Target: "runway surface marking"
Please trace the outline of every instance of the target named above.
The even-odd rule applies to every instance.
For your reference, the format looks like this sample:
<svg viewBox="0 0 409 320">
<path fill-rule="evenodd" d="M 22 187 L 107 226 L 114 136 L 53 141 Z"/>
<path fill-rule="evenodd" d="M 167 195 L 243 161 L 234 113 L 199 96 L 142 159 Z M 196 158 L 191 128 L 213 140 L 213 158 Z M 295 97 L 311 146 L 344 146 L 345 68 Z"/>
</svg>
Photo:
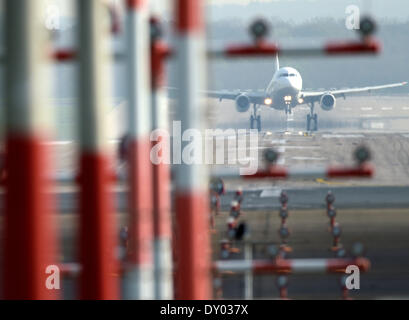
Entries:
<svg viewBox="0 0 409 320">
<path fill-rule="evenodd" d="M 250 147 L 240 148 L 232 149 L 231 152 L 240 151 L 245 151 L 258 150 L 269 149 L 272 147 L 264 146 L 259 146 L 257 147 Z"/>
<path fill-rule="evenodd" d="M 358 134 L 323 134 L 322 137 L 325 138 L 357 138 L 364 138 L 364 135 Z"/>
<path fill-rule="evenodd" d="M 347 186 L 348 184 L 349 183 L 339 182 L 328 181 L 326 180 L 321 178 L 317 178 L 315 181 L 322 184 L 331 185 L 343 185 Z"/>
<path fill-rule="evenodd" d="M 243 158 L 239 158 L 236 160 L 240 163 L 245 163 L 255 160 L 257 160 L 257 158 L 251 157 L 245 157 Z"/>
<path fill-rule="evenodd" d="M 286 162 L 284 157 L 280 157 L 277 161 L 277 164 L 280 165 L 284 165 L 285 163 Z"/>
<path fill-rule="evenodd" d="M 361 107 L 361 110 L 366 111 L 373 110 L 373 108 L 371 107 Z"/>
<path fill-rule="evenodd" d="M 328 160 L 328 158 L 322 157 L 310 157 L 294 156 L 296 157 L 292 157 L 291 159 L 296 160 L 314 160 L 321 161 Z"/>
<path fill-rule="evenodd" d="M 279 140 L 272 140 L 271 139 L 270 144 L 286 144 L 286 140 L 285 139 L 281 139 Z"/>
<path fill-rule="evenodd" d="M 381 116 L 377 114 L 364 114 L 359 116 L 362 118 L 363 117 L 368 117 L 366 118 L 370 117 L 374 117 L 372 118 L 379 117 Z"/>
<path fill-rule="evenodd" d="M 264 189 L 260 194 L 260 198 L 275 197 L 279 197 L 281 193 L 282 190 L 278 188 L 273 188 L 275 189 Z"/>
<path fill-rule="evenodd" d="M 393 110 L 393 107 L 382 107 L 381 110 Z"/>
<path fill-rule="evenodd" d="M 382 122 L 371 122 L 370 124 L 370 128 L 373 129 L 383 129 L 384 127 L 384 123 Z"/>
<path fill-rule="evenodd" d="M 291 149 L 321 149 L 321 147 L 319 146 L 283 146 L 284 150 Z"/>
</svg>

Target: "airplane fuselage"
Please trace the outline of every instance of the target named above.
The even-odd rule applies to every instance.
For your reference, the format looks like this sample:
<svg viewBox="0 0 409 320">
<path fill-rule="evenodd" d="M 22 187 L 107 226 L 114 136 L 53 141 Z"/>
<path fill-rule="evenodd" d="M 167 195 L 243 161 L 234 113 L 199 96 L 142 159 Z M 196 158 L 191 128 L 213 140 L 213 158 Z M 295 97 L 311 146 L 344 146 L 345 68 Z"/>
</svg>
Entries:
<svg viewBox="0 0 409 320">
<path fill-rule="evenodd" d="M 278 69 L 274 74 L 272 79 L 266 89 L 266 95 L 265 104 L 275 109 L 280 110 L 290 109 L 300 103 L 300 93 L 302 89 L 302 78 L 300 74 L 296 69 L 289 67 L 284 67 Z"/>
</svg>

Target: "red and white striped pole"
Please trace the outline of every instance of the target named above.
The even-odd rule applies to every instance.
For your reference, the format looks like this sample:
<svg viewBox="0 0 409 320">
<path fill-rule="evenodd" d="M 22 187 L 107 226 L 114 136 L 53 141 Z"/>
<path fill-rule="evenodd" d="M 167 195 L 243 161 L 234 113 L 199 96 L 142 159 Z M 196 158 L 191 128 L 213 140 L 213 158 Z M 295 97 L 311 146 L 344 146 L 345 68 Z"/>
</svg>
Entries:
<svg viewBox="0 0 409 320">
<path fill-rule="evenodd" d="M 155 162 L 153 165 L 153 206 L 154 228 L 154 259 L 155 281 L 155 298 L 158 299 L 168 300 L 173 298 L 172 254 L 171 247 L 171 210 L 170 189 L 171 185 L 170 176 L 170 165 L 165 161 Z M 170 53 L 169 49 L 161 40 L 162 32 L 159 20 L 156 18 L 151 18 L 151 59 L 152 93 L 151 97 L 152 109 L 152 128 L 153 132 L 152 151 L 155 147 L 160 147 L 159 156 L 162 156 L 170 151 L 168 125 L 168 107 L 166 99 L 166 94 L 163 87 L 164 83 L 165 60 Z"/>
<path fill-rule="evenodd" d="M 204 165 L 183 163 L 176 166 L 175 176 L 176 246 L 176 274 L 175 295 L 177 299 L 207 299 L 211 298 L 209 223 L 208 215 L 209 211 L 208 184 Z M 179 82 L 178 86 L 179 90 L 178 105 L 176 120 L 180 120 L 182 132 L 188 129 L 203 130 L 202 121 L 205 117 L 204 106 L 198 94 L 205 87 L 205 60 L 204 29 L 202 17 L 202 0 L 177 0 L 175 9 L 177 34 L 177 55 Z"/>
<path fill-rule="evenodd" d="M 48 47 L 44 26 L 41 25 L 41 7 L 37 2 L 29 0 L 8 0 L 5 4 L 6 34 L 6 114 L 6 168 L 7 172 L 6 185 L 4 227 L 5 236 L 4 240 L 3 279 L 5 299 L 53 299 L 58 297 L 57 290 L 47 286 L 47 267 L 57 264 L 55 227 L 52 213 L 53 205 L 50 192 L 50 165 L 45 143 L 50 128 L 47 119 L 50 115 L 51 108 L 47 108 L 47 90 L 48 74 L 44 73 L 48 60 L 46 48 Z"/>
<path fill-rule="evenodd" d="M 119 299 L 119 283 L 115 275 L 118 271 L 118 262 L 115 254 L 116 246 L 116 225 L 110 188 L 113 181 L 109 163 L 107 144 L 104 134 L 107 128 L 104 124 L 105 115 L 109 105 L 109 78 L 108 67 L 110 62 L 108 48 L 105 42 L 110 33 L 109 26 L 104 23 L 107 12 L 103 1 L 90 1 L 78 0 L 77 5 L 79 20 L 79 90 L 80 96 L 78 108 L 80 136 L 80 168 L 78 180 L 80 188 L 79 208 L 80 218 L 80 251 L 80 262 L 81 266 L 80 283 L 80 299 Z"/>
<path fill-rule="evenodd" d="M 244 174 L 241 176 L 245 179 L 260 179 L 264 178 L 281 179 L 290 179 L 294 180 L 299 179 L 307 179 L 328 178 L 332 179 L 355 178 L 371 178 L 374 174 L 375 170 L 372 164 L 368 163 L 364 163 L 359 165 L 349 166 L 311 167 L 304 168 L 300 167 L 287 167 L 279 165 L 271 165 L 265 169 L 261 169 L 254 173 Z M 239 168 L 228 168 L 221 170 L 215 170 L 212 172 L 212 176 L 220 178 L 226 178 L 239 177 L 242 172 L 241 172 Z"/>
<path fill-rule="evenodd" d="M 334 273 L 345 273 L 346 268 L 350 265 L 356 265 L 362 273 L 368 271 L 370 267 L 370 263 L 368 259 L 361 257 L 351 259 L 343 258 L 319 259 L 282 259 L 282 258 L 267 260 L 226 260 L 216 261 L 213 266 L 215 271 L 220 272 L 227 272 L 244 273 L 250 270 L 256 274 L 311 274 Z"/>
<path fill-rule="evenodd" d="M 125 281 L 125 299 L 153 299 L 154 295 L 153 244 L 153 228 L 152 165 L 150 159 L 150 151 L 151 147 L 150 138 L 151 123 L 150 82 L 150 54 L 149 17 L 148 4 L 146 0 L 127 0 L 127 45 L 128 105 L 129 146 L 128 159 L 129 209 L 130 256 L 128 260 L 130 268 Z"/>
</svg>

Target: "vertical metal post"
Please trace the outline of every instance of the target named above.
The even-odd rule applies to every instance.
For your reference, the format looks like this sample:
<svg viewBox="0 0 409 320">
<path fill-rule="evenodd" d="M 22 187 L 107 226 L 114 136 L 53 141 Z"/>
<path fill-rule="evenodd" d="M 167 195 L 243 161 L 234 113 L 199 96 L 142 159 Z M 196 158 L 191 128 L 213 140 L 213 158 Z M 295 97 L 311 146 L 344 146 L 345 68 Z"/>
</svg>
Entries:
<svg viewBox="0 0 409 320">
<path fill-rule="evenodd" d="M 162 156 L 162 159 L 157 159 L 153 165 L 153 205 L 154 227 L 154 254 L 155 276 L 155 299 L 173 299 L 172 253 L 171 248 L 171 212 L 170 189 L 171 185 L 170 176 L 170 167 L 164 156 L 170 152 L 170 135 L 168 131 L 168 108 L 165 91 L 163 87 L 165 74 L 165 60 L 169 54 L 169 49 L 161 40 L 162 32 L 159 20 L 156 18 L 151 18 L 151 67 L 152 85 L 151 92 L 152 114 L 152 129 L 154 134 L 152 144 L 152 151 L 159 146 L 158 156 Z"/>
<path fill-rule="evenodd" d="M 77 5 L 79 20 L 79 86 L 80 96 L 78 114 L 80 129 L 80 167 L 79 178 L 80 196 L 79 201 L 80 223 L 80 261 L 82 268 L 80 279 L 80 299 L 117 299 L 119 295 L 118 279 L 115 275 L 118 271 L 118 262 L 115 256 L 116 244 L 116 229 L 112 198 L 110 190 L 112 179 L 107 151 L 107 141 L 104 135 L 106 128 L 104 121 L 109 105 L 109 47 L 105 41 L 110 35 L 110 26 L 104 16 L 108 13 L 101 0 L 78 0 Z"/>
<path fill-rule="evenodd" d="M 176 269 L 176 290 L 175 294 L 178 299 L 209 299 L 211 295 L 210 284 L 210 255 L 208 207 L 208 182 L 205 167 L 201 164 L 189 164 L 183 163 L 175 166 L 175 173 L 176 249 L 177 262 Z M 177 56 L 179 81 L 178 86 L 179 90 L 177 118 L 181 123 L 182 134 L 188 129 L 203 130 L 204 124 L 204 106 L 199 95 L 200 91 L 205 87 L 205 56 L 204 31 L 202 17 L 202 0 L 176 0 Z M 195 148 L 202 148 L 198 141 L 193 141 Z"/>
<path fill-rule="evenodd" d="M 52 211 L 52 200 L 49 191 L 50 164 L 44 142 L 50 132 L 49 113 L 51 109 L 47 108 L 47 83 L 49 79 L 46 71 L 48 59 L 47 54 L 47 37 L 45 33 L 45 27 L 41 25 L 41 7 L 37 2 L 29 0 L 9 0 L 5 2 L 6 34 L 6 131 L 6 167 L 7 173 L 5 203 L 3 278 L 5 299 L 55 299 L 58 291 L 46 285 L 48 266 L 57 264 L 56 255 L 56 241 Z"/>
<path fill-rule="evenodd" d="M 245 287 L 245 300 L 249 300 L 253 299 L 253 273 L 251 268 L 245 272 L 245 279 L 244 277 Z M 253 255 L 252 249 L 253 249 L 252 245 L 247 239 L 244 243 L 244 259 L 250 264 L 252 263 Z"/>
<path fill-rule="evenodd" d="M 152 176 L 152 165 L 150 161 L 150 150 L 151 146 L 150 139 L 151 122 L 150 83 L 150 53 L 149 18 L 147 0 L 127 0 L 127 53 L 128 93 L 129 97 L 128 102 L 129 149 L 128 160 L 129 206 L 130 255 L 129 259 L 130 269 L 126 276 L 125 285 L 125 299 L 152 299 L 154 295 L 153 247 Z"/>
</svg>

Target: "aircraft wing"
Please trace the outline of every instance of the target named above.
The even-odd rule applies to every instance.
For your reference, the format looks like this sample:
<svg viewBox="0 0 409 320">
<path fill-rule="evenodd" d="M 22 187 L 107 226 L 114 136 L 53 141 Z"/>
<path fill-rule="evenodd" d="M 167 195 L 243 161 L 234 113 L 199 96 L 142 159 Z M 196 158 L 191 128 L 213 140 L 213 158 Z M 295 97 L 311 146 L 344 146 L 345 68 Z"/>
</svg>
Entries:
<svg viewBox="0 0 409 320">
<path fill-rule="evenodd" d="M 351 88 L 336 90 L 319 91 L 313 92 L 304 91 L 300 94 L 305 103 L 309 103 L 319 101 L 324 94 L 331 94 L 336 97 L 340 97 L 340 96 L 344 97 L 348 94 L 351 94 L 365 92 L 370 92 L 375 90 L 379 90 L 389 88 L 399 87 L 407 84 L 407 82 L 396 83 L 376 86 L 372 86 L 357 88 Z"/>
<path fill-rule="evenodd" d="M 208 91 L 204 92 L 205 95 L 211 98 L 216 98 L 220 100 L 221 101 L 225 99 L 226 100 L 235 100 L 238 96 L 242 95 L 246 95 L 249 99 L 251 104 L 255 103 L 256 104 L 262 105 L 264 104 L 264 100 L 266 96 L 264 91 L 243 91 L 238 90 L 234 91 Z"/>
<path fill-rule="evenodd" d="M 216 98 L 220 100 L 220 101 L 225 100 L 235 100 L 238 96 L 242 95 L 246 95 L 249 99 L 251 103 L 262 105 L 264 104 L 265 94 L 264 90 L 249 90 L 245 91 L 241 90 L 225 90 L 221 91 L 202 91 L 201 93 L 205 96 L 212 98 Z M 178 93 L 178 89 L 171 87 L 167 87 L 169 98 L 176 98 Z"/>
</svg>

